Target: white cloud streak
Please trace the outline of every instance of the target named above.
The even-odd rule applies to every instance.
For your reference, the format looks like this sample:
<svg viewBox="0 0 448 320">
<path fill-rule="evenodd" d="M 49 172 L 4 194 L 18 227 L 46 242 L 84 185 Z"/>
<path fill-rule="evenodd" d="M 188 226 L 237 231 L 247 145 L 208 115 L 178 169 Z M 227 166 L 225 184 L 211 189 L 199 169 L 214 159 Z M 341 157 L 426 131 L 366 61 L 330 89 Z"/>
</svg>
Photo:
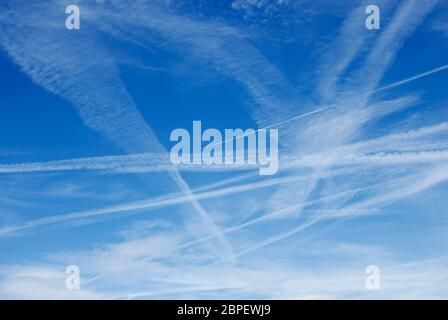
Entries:
<svg viewBox="0 0 448 320">
<path fill-rule="evenodd" d="M 54 24 L 58 19 L 57 12 L 64 12 L 64 4 L 56 2 L 33 4 L 25 1 L 14 1 L 9 9 L 4 12 L 0 21 L 0 31 L 2 35 L 0 44 L 25 73 L 38 85 L 53 93 L 66 99 L 76 107 L 84 123 L 129 153 L 151 152 L 162 153 L 166 152 L 153 132 L 143 119 L 121 79 L 117 68 L 113 59 L 104 47 L 99 44 L 94 32 L 80 32 L 75 34 L 62 29 L 66 26 Z M 173 170 L 167 174 L 166 179 L 159 179 L 160 187 L 171 191 L 174 186 L 186 194 L 193 209 L 200 216 L 211 231 L 215 232 L 219 229 L 205 210 L 192 195 L 187 184 L 177 171 Z M 232 250 L 226 238 L 220 238 L 222 252 L 229 255 Z M 82 9 L 88 17 L 89 11 L 87 6 Z M 75 45 L 76 52 L 72 51 Z"/>
</svg>

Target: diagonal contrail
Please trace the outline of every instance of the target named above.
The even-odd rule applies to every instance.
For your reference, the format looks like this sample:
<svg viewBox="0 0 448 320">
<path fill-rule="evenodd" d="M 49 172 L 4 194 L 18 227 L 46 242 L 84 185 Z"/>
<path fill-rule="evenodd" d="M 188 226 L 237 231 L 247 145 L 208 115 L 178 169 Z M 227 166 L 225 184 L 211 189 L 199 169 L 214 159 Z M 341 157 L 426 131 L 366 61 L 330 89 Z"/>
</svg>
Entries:
<svg viewBox="0 0 448 320">
<path fill-rule="evenodd" d="M 58 25 L 53 21 L 59 21 L 59 12 L 64 12 L 64 4 L 57 1 L 35 4 L 28 1 L 9 1 L 9 5 L 2 14 L 0 22 L 0 45 L 32 80 L 38 85 L 68 101 L 76 107 L 85 125 L 98 132 L 123 150 L 131 153 L 154 152 L 166 152 L 156 136 L 140 114 L 137 107 L 129 95 L 112 58 L 93 31 L 66 32 L 63 25 Z M 174 170 L 167 173 L 166 179 L 158 179 L 160 188 L 170 189 L 174 186 L 182 191 L 188 199 L 187 204 L 191 205 L 211 232 L 216 233 L 219 229 L 210 216 L 192 194 L 187 184 L 178 171 Z M 228 240 L 223 237 L 219 239 L 221 249 L 220 254 L 231 255 L 232 249 Z M 86 5 L 82 10 L 86 16 L 93 14 Z M 141 177 L 147 184 L 154 185 L 154 181 Z M 76 52 L 72 51 L 76 45 Z"/>
</svg>

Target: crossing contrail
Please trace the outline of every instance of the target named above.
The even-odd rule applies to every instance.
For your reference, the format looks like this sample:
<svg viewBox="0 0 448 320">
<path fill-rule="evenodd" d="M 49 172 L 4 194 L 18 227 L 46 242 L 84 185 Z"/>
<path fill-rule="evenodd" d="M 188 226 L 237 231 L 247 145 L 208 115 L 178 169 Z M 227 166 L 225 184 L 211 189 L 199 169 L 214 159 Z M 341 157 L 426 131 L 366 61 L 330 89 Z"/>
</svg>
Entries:
<svg viewBox="0 0 448 320">
<path fill-rule="evenodd" d="M 384 86 L 360 94 L 355 97 L 343 100 L 333 104 L 328 105 L 306 113 L 301 114 L 280 122 L 277 122 L 265 128 L 266 129 L 274 127 L 278 127 L 284 124 L 303 118 L 322 112 L 343 104 L 347 102 L 355 100 L 361 97 L 366 97 L 371 95 L 371 94 L 383 91 L 403 85 L 408 83 L 431 75 L 440 72 L 444 71 L 448 69 L 448 64 L 444 65 L 427 71 Z"/>
</svg>

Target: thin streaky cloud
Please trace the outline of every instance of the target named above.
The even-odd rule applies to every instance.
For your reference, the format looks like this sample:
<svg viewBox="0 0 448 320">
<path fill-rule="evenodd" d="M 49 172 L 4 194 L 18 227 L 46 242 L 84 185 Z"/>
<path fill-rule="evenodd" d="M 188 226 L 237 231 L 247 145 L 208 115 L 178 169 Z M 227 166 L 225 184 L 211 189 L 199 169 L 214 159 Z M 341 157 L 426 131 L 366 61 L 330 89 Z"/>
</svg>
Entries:
<svg viewBox="0 0 448 320">
<path fill-rule="evenodd" d="M 443 298 L 448 291 L 446 267 L 446 197 L 448 178 L 448 129 L 444 80 L 448 68 L 444 38 L 432 28 L 448 8 L 440 1 L 377 1 L 381 11 L 381 30 L 365 30 L 366 2 L 350 3 L 281 2 L 240 0 L 229 3 L 151 0 L 76 1 L 81 9 L 81 30 L 66 30 L 64 25 L 66 1 L 47 0 L 36 6 L 25 0 L 4 0 L 0 2 L 0 63 L 6 90 L 0 91 L 1 119 L 6 125 L 0 127 L 6 149 L 31 150 L 28 154 L 4 155 L 0 163 L 1 214 L 0 238 L 9 249 L 0 265 L 0 297 L 10 299 L 36 298 L 137 299 L 141 298 L 286 299 L 332 298 L 336 299 Z M 258 176 L 258 166 L 171 165 L 167 151 L 170 130 L 199 119 L 216 128 L 279 128 L 279 170 L 276 176 Z M 81 291 L 64 290 L 65 265 L 77 264 L 82 271 Z M 365 265 L 375 264 L 381 268 L 381 291 L 365 290 Z M 67 102 L 75 107 L 80 118 L 65 109 Z"/>
<path fill-rule="evenodd" d="M 380 195 L 353 205 L 349 206 L 345 209 L 349 214 L 343 213 L 337 217 L 352 217 L 357 215 L 360 213 L 359 209 L 365 209 L 375 205 L 376 206 L 384 203 L 393 202 L 410 196 L 433 186 L 447 180 L 448 178 L 448 168 L 438 168 L 426 175 L 419 175 L 419 179 L 409 186 L 402 185 L 399 191 L 385 193 Z M 318 213 L 313 215 L 305 222 L 295 227 L 271 237 L 268 238 L 246 249 L 236 253 L 237 257 L 247 254 L 284 239 L 292 236 L 315 224 L 325 218 L 328 218 L 330 214 L 334 214 L 334 211 L 329 213 Z"/>
<path fill-rule="evenodd" d="M 139 210 L 143 209 L 147 210 L 153 208 L 159 208 L 167 206 L 177 205 L 187 203 L 192 199 L 187 195 L 175 195 L 173 196 L 167 196 L 135 202 L 104 208 L 72 213 L 52 216 L 28 222 L 21 226 L 6 227 L 0 230 L 0 235 L 5 235 L 13 232 L 44 225 L 68 221 L 78 219 L 114 213 Z M 194 196 L 199 199 L 209 199 L 237 193 L 259 189 L 296 181 L 305 181 L 307 177 L 301 176 L 288 176 L 290 177 L 276 178 L 263 181 L 241 185 L 205 192 L 196 193 Z"/>
<path fill-rule="evenodd" d="M 103 158 L 84 158 L 69 160 L 54 161 L 47 163 L 30 163 L 6 165 L 0 165 L 0 174 L 10 174 L 44 172 L 63 171 L 98 171 L 113 174 L 170 172 L 174 170 L 197 173 L 212 172 L 254 171 L 259 169 L 260 165 L 250 165 L 246 164 L 232 165 L 203 164 L 199 165 L 178 165 L 174 166 L 167 160 L 157 164 L 144 158 L 151 159 L 151 155 L 143 154 L 137 155 L 119 156 L 115 158 L 111 156 Z M 304 156 L 285 156 L 280 159 L 279 171 L 288 170 L 295 168 L 313 168 L 324 167 L 328 165 L 342 166 L 347 165 L 393 165 L 437 162 L 447 160 L 448 152 L 446 143 L 423 145 L 417 145 L 414 151 L 400 152 L 396 151 L 392 152 L 383 151 L 380 149 L 391 146 L 383 144 L 379 147 L 368 149 L 364 149 L 362 153 L 357 150 L 360 146 L 369 144 L 374 145 L 378 141 L 363 141 L 355 144 L 343 146 L 322 154 L 311 154 Z M 217 185 L 229 184 L 241 178 L 219 181 Z M 244 176 L 257 176 L 258 172 L 244 174 Z M 437 150 L 420 151 L 419 148 L 425 149 L 430 148 L 437 148 Z M 212 187 L 206 184 L 203 189 Z M 192 188 L 193 192 L 198 190 Z"/>
<path fill-rule="evenodd" d="M 91 217 L 116 213 L 129 212 L 145 209 L 146 210 L 178 205 L 182 204 L 190 200 L 187 195 L 176 195 L 155 198 L 108 207 L 85 211 L 52 216 L 30 221 L 22 225 L 5 227 L 0 230 L 0 236 L 4 236 L 19 231 L 41 226 Z M 263 181 L 244 184 L 215 190 L 196 193 L 194 196 L 201 200 L 207 199 L 218 198 L 234 194 L 256 190 L 284 184 L 294 183 L 300 181 L 306 181 L 309 176 L 289 176 L 278 178 L 267 179 Z M 370 189 L 387 184 L 395 183 L 395 180 L 393 180 L 355 189 L 341 192 L 314 200 L 302 202 L 291 207 L 296 208 L 302 208 L 311 204 L 343 195 L 351 195 L 363 190 Z M 345 170 L 328 171 L 327 173 L 319 172 L 320 178 L 329 177 L 350 172 L 353 169 Z M 416 178 L 421 181 L 421 175 L 417 175 L 413 177 L 406 177 L 397 179 L 398 182 L 407 181 L 411 178 Z M 443 182 L 444 176 L 439 176 Z"/>
<path fill-rule="evenodd" d="M 76 37 L 80 44 L 74 55 L 72 51 L 73 34 L 62 32 L 53 21 L 58 21 L 57 12 L 64 8 L 63 4 L 54 2 L 36 5 L 17 1 L 4 15 L 0 28 L 3 36 L 0 40 L 0 44 L 25 73 L 38 85 L 67 100 L 76 107 L 85 125 L 101 134 L 124 150 L 131 153 L 148 152 L 167 152 L 154 133 L 144 120 L 121 79 L 118 69 L 106 48 L 97 44 L 95 34 L 83 33 Z M 174 170 L 167 173 L 167 179 L 158 180 L 161 189 L 172 190 L 174 185 L 185 193 L 195 211 L 203 220 L 213 233 L 219 229 L 201 204 L 193 197 L 189 187 L 178 171 Z M 228 239 L 220 238 L 221 252 L 230 256 L 232 250 Z M 151 185 L 155 182 L 142 176 L 142 180 Z M 89 11 L 86 7 L 83 11 L 89 17 Z M 107 82 L 108 86 L 103 86 L 99 84 Z M 32 26 L 27 23 L 32 20 Z"/>
</svg>

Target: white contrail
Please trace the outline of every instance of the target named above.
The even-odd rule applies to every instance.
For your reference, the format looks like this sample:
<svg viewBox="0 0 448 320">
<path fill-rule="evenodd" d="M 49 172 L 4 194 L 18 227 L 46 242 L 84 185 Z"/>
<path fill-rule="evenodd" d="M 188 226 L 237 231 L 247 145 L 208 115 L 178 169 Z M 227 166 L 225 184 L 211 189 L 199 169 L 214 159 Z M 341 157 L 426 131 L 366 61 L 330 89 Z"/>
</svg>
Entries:
<svg viewBox="0 0 448 320">
<path fill-rule="evenodd" d="M 178 205 L 192 201 L 188 195 L 180 195 L 176 194 L 166 197 L 151 198 L 147 200 L 140 201 L 102 208 L 47 217 L 33 220 L 18 226 L 3 227 L 0 231 L 0 236 L 9 234 L 13 232 L 54 223 L 64 222 L 73 220 L 98 216 L 107 214 L 148 209 L 154 209 L 169 206 Z M 300 181 L 304 181 L 309 178 L 306 176 L 289 176 L 285 177 L 277 178 L 235 186 L 205 192 L 195 193 L 194 197 L 200 200 L 221 197 L 242 192 L 260 189 L 282 184 Z M 336 174 L 342 174 L 347 172 L 347 170 L 339 170 L 341 171 L 328 172 L 327 175 L 332 176 Z M 218 235 L 218 232 L 213 233 Z"/>
<path fill-rule="evenodd" d="M 334 108 L 332 113 L 322 115 L 303 124 L 301 134 L 295 134 L 295 138 L 299 141 L 299 146 L 294 149 L 288 148 L 291 152 L 312 153 L 318 148 L 322 150 L 329 149 L 345 144 L 359 132 L 362 126 L 368 119 L 365 114 L 370 96 L 376 90 L 384 73 L 392 62 L 405 39 L 409 37 L 424 18 L 433 8 L 436 1 L 421 2 L 412 0 L 400 4 L 387 29 L 378 36 L 377 41 L 369 52 L 365 62 L 359 70 L 353 74 L 353 81 L 349 87 L 342 90 L 341 101 L 329 106 L 316 109 L 281 122 L 278 126 L 303 118 L 321 113 Z M 301 199 L 307 199 L 318 186 L 319 176 L 310 182 L 299 192 Z M 285 189 L 278 196 L 280 205 L 289 199 L 298 199 L 294 189 Z M 348 101 L 353 101 L 357 106 L 354 110 Z"/>
<path fill-rule="evenodd" d="M 120 156 L 110 156 L 72 159 L 42 163 L 10 164 L 0 164 L 0 173 L 18 173 L 46 171 L 85 170 L 112 170 L 118 172 L 148 172 L 175 171 L 179 169 L 182 171 L 200 171 L 209 169 L 215 171 L 224 170 L 234 170 L 247 168 L 247 166 L 203 165 L 187 165 L 175 167 L 170 164 L 168 155 L 165 153 L 145 153 L 139 154 Z M 272 124 L 266 128 L 278 127 L 286 123 L 321 112 L 345 103 L 363 96 L 367 96 L 373 93 L 393 88 L 448 69 L 448 64 L 427 71 L 359 95 L 355 98 L 351 98 L 334 104 L 319 108 L 313 111 L 295 116 L 287 120 Z M 445 128 L 446 123 L 442 123 L 443 129 Z M 254 131 L 257 132 L 263 128 L 260 128 Z M 220 143 L 226 142 L 226 139 Z"/>
<path fill-rule="evenodd" d="M 85 158 L 37 163 L 29 163 L 5 165 L 0 165 L 0 174 L 11 174 L 39 172 L 93 170 L 115 173 L 148 173 L 178 171 L 195 172 L 219 172 L 247 170 L 257 170 L 259 165 L 220 165 L 212 164 L 190 165 L 182 165 L 174 166 L 166 161 L 153 161 L 154 157 L 149 154 L 140 154 L 138 155 L 97 157 L 93 158 Z M 320 153 L 303 156 L 285 156 L 280 158 L 280 171 L 295 168 L 309 168 L 322 167 L 330 164 L 335 165 L 350 165 L 365 164 L 390 165 L 410 163 L 418 163 L 444 161 L 448 159 L 448 150 L 440 150 L 440 147 L 447 147 L 443 143 L 430 145 L 437 151 L 418 151 L 400 152 L 386 152 L 367 150 L 363 153 L 356 153 L 356 147 L 380 142 L 373 140 L 339 147 L 326 153 Z M 256 172 L 248 174 L 254 176 Z M 222 181 L 221 185 L 226 183 Z"/>
<path fill-rule="evenodd" d="M 448 167 L 444 167 L 433 170 L 425 176 L 419 175 L 414 175 L 413 178 L 420 177 L 420 179 L 416 179 L 416 183 L 410 185 L 402 188 L 394 192 L 381 194 L 378 196 L 361 202 L 348 207 L 346 210 L 355 212 L 360 209 L 366 208 L 384 203 L 391 202 L 401 199 L 422 191 L 448 179 Z M 241 256 L 262 248 L 273 243 L 291 236 L 301 231 L 318 222 L 324 218 L 328 217 L 328 213 L 324 213 L 322 214 L 317 214 L 313 215 L 305 222 L 295 227 L 274 236 L 268 238 L 248 248 L 237 253 L 237 257 Z M 405 179 L 401 178 L 395 181 L 404 180 Z"/>
<path fill-rule="evenodd" d="M 168 155 L 159 153 L 142 153 L 136 154 L 114 156 L 92 157 L 44 162 L 21 163 L 11 164 L 0 164 L 0 173 L 6 174 L 9 173 L 14 173 L 66 171 L 90 170 L 109 171 L 119 173 L 141 173 L 162 172 L 193 171 L 207 170 L 207 168 L 211 171 L 221 171 L 251 169 L 257 169 L 258 165 L 244 165 L 234 164 L 228 165 L 224 164 L 220 165 L 206 165 L 202 164 L 196 165 L 174 165 L 171 163 Z"/>
<path fill-rule="evenodd" d="M 101 43 L 93 27 L 90 32 L 70 33 L 62 32 L 54 21 L 58 21 L 58 12 L 64 9 L 64 5 L 57 0 L 38 4 L 32 3 L 21 4 L 13 1 L 5 9 L 4 17 L 0 22 L 0 45 L 12 59 L 33 82 L 46 90 L 63 98 L 76 107 L 82 120 L 86 126 L 96 131 L 120 148 L 129 153 L 154 152 L 167 152 L 153 131 L 146 123 L 122 80 L 114 59 Z M 157 183 L 166 190 L 180 189 L 188 198 L 191 205 L 213 234 L 219 229 L 209 215 L 193 196 L 189 187 L 176 168 L 167 171 L 166 179 L 158 179 Z M 226 238 L 219 239 L 221 249 L 219 253 L 230 255 L 233 250 Z M 101 13 L 85 4 L 83 11 L 84 17 L 96 17 Z M 145 176 L 138 176 L 151 186 L 155 183 L 152 179 L 149 183 Z M 74 42 L 78 43 L 75 55 L 72 50 Z M 191 211 L 185 212 L 190 215 Z"/>
<path fill-rule="evenodd" d="M 299 119 L 304 118 L 328 110 L 347 103 L 348 102 L 357 100 L 363 97 L 367 97 L 374 93 L 397 87 L 408 83 L 431 75 L 437 73 L 444 71 L 448 69 L 448 64 L 441 66 L 430 70 L 407 78 L 378 88 L 373 90 L 358 94 L 354 97 L 343 100 L 336 103 L 327 105 L 306 113 L 300 114 L 283 121 L 274 123 L 264 129 L 280 127 L 285 124 L 293 121 Z"/>
<path fill-rule="evenodd" d="M 267 221 L 277 216 L 287 215 L 294 212 L 299 208 L 318 203 L 330 199 L 340 197 L 344 195 L 367 191 L 371 189 L 380 188 L 391 185 L 393 190 L 396 185 L 401 183 L 405 185 L 410 179 L 416 181 L 416 184 L 408 186 L 398 191 L 377 196 L 352 205 L 344 209 L 328 210 L 310 210 L 317 213 L 310 216 L 305 222 L 300 224 L 295 227 L 281 233 L 273 236 L 237 253 L 237 257 L 241 256 L 259 249 L 280 240 L 284 239 L 304 230 L 309 227 L 322 220 L 327 219 L 345 218 L 370 214 L 376 214 L 381 211 L 369 207 L 383 203 L 393 201 L 421 191 L 447 179 L 448 179 L 448 171 L 442 167 L 442 175 L 439 169 L 433 171 L 425 177 L 420 174 L 373 184 L 367 186 L 336 193 L 313 200 L 308 200 L 303 203 L 281 209 L 239 225 L 223 230 L 223 232 L 232 232 L 251 225 Z M 186 247 L 199 243 L 215 235 L 209 235 L 209 236 L 197 239 L 185 244 Z M 180 250 L 184 247 L 180 245 Z M 222 263 L 223 261 L 217 262 Z"/>
<path fill-rule="evenodd" d="M 249 221 L 229 228 L 223 229 L 221 232 L 225 234 L 231 233 L 257 224 L 266 222 L 270 220 L 297 212 L 298 209 L 305 205 L 315 204 L 326 200 L 348 194 L 352 194 L 366 189 L 365 187 L 342 192 L 332 195 L 319 198 L 315 200 L 310 200 L 300 204 L 287 207 L 287 208 L 280 209 Z M 319 214 L 324 214 L 326 218 L 338 218 L 348 216 L 375 214 L 379 213 L 379 211 L 375 209 L 340 209 L 336 210 L 309 210 L 312 212 Z M 204 242 L 218 236 L 218 234 L 211 234 L 198 239 L 193 240 L 177 247 L 175 250 L 181 250 Z"/>
</svg>

